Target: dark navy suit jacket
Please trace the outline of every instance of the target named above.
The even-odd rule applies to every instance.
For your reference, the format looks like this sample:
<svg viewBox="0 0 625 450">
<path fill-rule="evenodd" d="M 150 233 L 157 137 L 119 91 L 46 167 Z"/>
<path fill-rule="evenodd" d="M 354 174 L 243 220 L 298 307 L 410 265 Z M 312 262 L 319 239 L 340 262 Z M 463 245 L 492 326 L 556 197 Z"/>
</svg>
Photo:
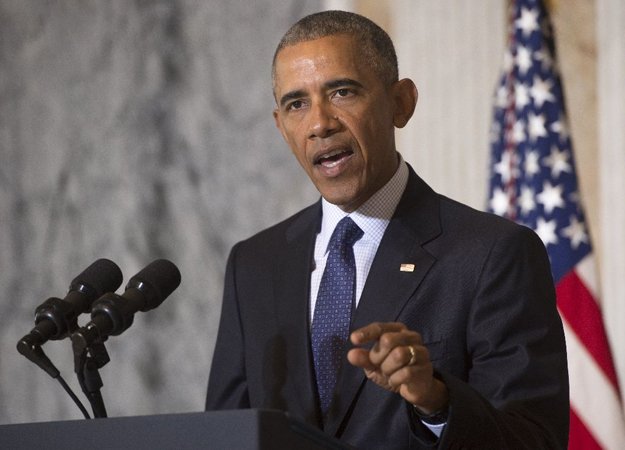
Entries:
<svg viewBox="0 0 625 450">
<path fill-rule="evenodd" d="M 358 448 L 403 449 L 449 448 L 502 449 L 566 449 L 569 413 L 567 366 L 562 326 L 556 308 L 553 284 L 547 255 L 540 239 L 529 229 L 470 208 L 436 193 L 411 170 L 407 188 L 383 237 L 352 320 L 352 330 L 376 321 L 399 321 L 421 334 L 437 373 L 447 385 L 450 395 L 450 414 L 443 434 L 438 441 L 413 415 L 411 408 L 399 395 L 386 391 L 366 379 L 362 371 L 344 361 L 329 415 L 322 424 L 316 392 L 309 333 L 309 290 L 315 239 L 321 220 L 320 202 L 239 244 L 232 249 L 227 268 L 221 321 L 211 369 L 206 405 L 207 409 L 269 408 L 283 410 Z M 399 271 L 401 263 L 414 264 L 414 272 Z"/>
</svg>

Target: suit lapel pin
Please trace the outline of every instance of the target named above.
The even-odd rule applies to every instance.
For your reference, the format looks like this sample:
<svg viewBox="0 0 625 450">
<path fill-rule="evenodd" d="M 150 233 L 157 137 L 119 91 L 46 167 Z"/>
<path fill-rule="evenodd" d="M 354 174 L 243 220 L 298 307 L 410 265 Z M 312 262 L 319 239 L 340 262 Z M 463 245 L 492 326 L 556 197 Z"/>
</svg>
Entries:
<svg viewBox="0 0 625 450">
<path fill-rule="evenodd" d="M 400 266 L 400 271 L 403 272 L 414 272 L 415 268 L 415 266 L 414 264 L 402 263 Z"/>
</svg>

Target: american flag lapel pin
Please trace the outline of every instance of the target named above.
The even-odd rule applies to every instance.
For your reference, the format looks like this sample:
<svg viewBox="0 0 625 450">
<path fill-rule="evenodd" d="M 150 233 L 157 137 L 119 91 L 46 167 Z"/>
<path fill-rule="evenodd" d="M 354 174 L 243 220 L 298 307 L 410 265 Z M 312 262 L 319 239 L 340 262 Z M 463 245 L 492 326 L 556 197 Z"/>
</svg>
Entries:
<svg viewBox="0 0 625 450">
<path fill-rule="evenodd" d="M 403 272 L 414 272 L 415 266 L 414 264 L 404 263 L 403 262 L 400 266 L 400 271 Z"/>
</svg>

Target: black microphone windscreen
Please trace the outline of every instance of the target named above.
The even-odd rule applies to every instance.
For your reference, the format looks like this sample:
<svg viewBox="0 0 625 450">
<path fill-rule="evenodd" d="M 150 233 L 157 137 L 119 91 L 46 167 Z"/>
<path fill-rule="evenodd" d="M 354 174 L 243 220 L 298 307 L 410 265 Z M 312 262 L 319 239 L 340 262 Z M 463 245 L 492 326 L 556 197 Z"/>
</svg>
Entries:
<svg viewBox="0 0 625 450">
<path fill-rule="evenodd" d="M 113 292 L 119 288 L 123 280 L 123 276 L 119 267 L 113 262 L 102 257 L 94 262 L 75 278 L 71 281 L 70 290 L 79 290 L 81 285 L 93 290 L 93 295 L 97 298 L 108 292 Z"/>
<path fill-rule="evenodd" d="M 147 311 L 155 308 L 161 304 L 179 285 L 181 281 L 181 274 L 175 264 L 165 259 L 158 259 L 148 265 L 133 277 L 129 281 L 125 289 L 135 288 L 142 292 L 145 297 L 145 303 L 141 311 Z"/>
</svg>

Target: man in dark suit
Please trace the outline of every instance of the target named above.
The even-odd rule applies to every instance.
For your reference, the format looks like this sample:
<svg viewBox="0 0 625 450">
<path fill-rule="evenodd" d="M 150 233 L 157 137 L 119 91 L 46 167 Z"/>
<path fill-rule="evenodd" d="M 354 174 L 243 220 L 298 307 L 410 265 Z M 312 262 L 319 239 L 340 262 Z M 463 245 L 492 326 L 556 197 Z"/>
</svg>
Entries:
<svg viewBox="0 0 625 450">
<path fill-rule="evenodd" d="M 395 149 L 394 128 L 406 125 L 416 107 L 417 91 L 411 80 L 398 78 L 396 56 L 389 36 L 369 20 L 347 12 L 323 12 L 303 18 L 283 36 L 272 63 L 276 125 L 323 199 L 281 223 L 234 246 L 227 267 L 221 322 L 208 387 L 206 409 L 270 408 L 283 410 L 358 448 L 404 449 L 409 448 L 544 449 L 566 448 L 568 432 L 568 388 L 565 347 L 547 256 L 541 241 L 531 230 L 460 204 L 435 193 L 403 160 Z M 326 320 L 345 316 L 343 306 L 330 302 L 349 297 L 348 334 Z M 335 233 L 346 223 L 352 238 L 334 253 Z M 328 332 L 335 344 L 323 347 Z"/>
</svg>

